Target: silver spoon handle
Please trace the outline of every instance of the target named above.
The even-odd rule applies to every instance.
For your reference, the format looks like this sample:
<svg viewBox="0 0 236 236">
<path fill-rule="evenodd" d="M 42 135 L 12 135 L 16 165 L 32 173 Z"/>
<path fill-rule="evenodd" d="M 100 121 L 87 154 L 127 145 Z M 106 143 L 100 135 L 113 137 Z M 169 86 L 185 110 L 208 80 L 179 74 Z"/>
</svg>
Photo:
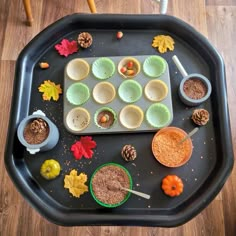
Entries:
<svg viewBox="0 0 236 236">
<path fill-rule="evenodd" d="M 186 141 L 186 140 L 196 133 L 199 129 L 197 126 L 196 128 L 195 128 L 181 140 L 178 144 L 179 145 Z"/>
<path fill-rule="evenodd" d="M 132 193 L 141 197 L 145 198 L 146 199 L 150 199 L 150 195 L 144 193 L 129 189 L 122 187 L 122 189 Z"/>
</svg>

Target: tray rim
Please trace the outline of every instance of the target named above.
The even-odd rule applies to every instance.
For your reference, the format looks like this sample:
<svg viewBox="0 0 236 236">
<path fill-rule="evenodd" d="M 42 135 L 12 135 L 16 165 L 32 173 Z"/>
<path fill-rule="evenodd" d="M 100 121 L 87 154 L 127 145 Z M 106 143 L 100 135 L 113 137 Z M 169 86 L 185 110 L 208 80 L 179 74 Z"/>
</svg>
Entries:
<svg viewBox="0 0 236 236">
<path fill-rule="evenodd" d="M 190 220 L 206 207 L 220 191 L 232 170 L 234 161 L 229 115 L 227 100 L 227 93 L 225 75 L 225 68 L 223 60 L 221 56 L 205 37 L 198 32 L 191 26 L 176 17 L 165 15 L 134 15 L 112 14 L 97 14 L 93 15 L 76 13 L 78 14 L 69 15 L 57 21 L 49 26 L 32 39 L 28 45 L 23 49 L 18 58 L 16 64 L 14 85 L 7 139 L 5 149 L 4 161 L 7 172 L 18 190 L 31 205 L 35 209 L 48 220 L 56 224 L 68 226 L 83 225 L 124 225 L 153 226 L 172 227 L 180 225 Z M 213 60 L 218 69 L 218 81 L 220 88 L 218 91 L 220 99 L 218 105 L 220 112 L 221 123 L 220 128 L 220 132 L 225 138 L 222 144 L 222 150 L 226 158 L 222 158 L 222 165 L 220 169 L 220 173 L 217 173 L 217 180 L 212 181 L 208 188 L 207 194 L 201 193 L 205 197 L 204 199 L 194 196 L 194 206 L 185 208 L 180 214 L 176 208 L 177 213 L 173 215 L 169 214 L 163 216 L 150 214 L 149 215 L 135 214 L 135 220 L 132 214 L 112 214 L 112 218 L 106 211 L 99 213 L 99 218 L 97 218 L 98 214 L 91 214 L 91 212 L 83 212 L 83 214 L 79 214 L 75 211 L 65 208 L 66 213 L 56 210 L 49 205 L 42 210 L 42 205 L 46 205 L 35 192 L 32 192 L 31 187 L 33 183 L 23 177 L 19 172 L 15 172 L 16 164 L 22 171 L 24 167 L 24 160 L 14 158 L 12 151 L 13 149 L 13 136 L 16 140 L 16 128 L 21 117 L 28 115 L 29 103 L 29 99 L 19 97 L 22 82 L 25 72 L 28 68 L 25 62 L 30 58 L 34 58 L 36 56 L 28 54 L 32 45 L 40 39 L 65 25 L 81 20 L 90 23 L 94 21 L 105 21 L 110 19 L 111 15 L 115 23 L 114 29 L 124 22 L 131 20 L 134 21 L 139 21 L 141 16 L 143 21 L 150 20 L 154 20 L 159 22 L 161 28 L 163 23 L 174 23 L 184 30 L 192 33 L 195 38 L 197 47 L 200 48 L 204 45 L 209 49 L 206 53 Z M 41 50 L 38 54 L 42 54 L 49 46 L 45 40 L 41 40 L 37 45 Z M 214 184 L 218 188 L 213 188 Z M 23 101 L 26 105 L 22 106 Z M 20 79 L 16 77 L 20 75 Z M 31 83 L 28 87 L 31 88 Z M 89 216 L 86 220 L 86 215 Z"/>
</svg>

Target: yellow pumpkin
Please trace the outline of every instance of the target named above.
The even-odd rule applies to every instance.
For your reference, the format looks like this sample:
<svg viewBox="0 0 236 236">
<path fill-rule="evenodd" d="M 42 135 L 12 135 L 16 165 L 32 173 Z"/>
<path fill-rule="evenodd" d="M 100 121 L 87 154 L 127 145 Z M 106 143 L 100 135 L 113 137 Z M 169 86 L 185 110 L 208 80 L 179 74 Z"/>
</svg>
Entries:
<svg viewBox="0 0 236 236">
<path fill-rule="evenodd" d="M 179 196 L 183 191 L 184 187 L 184 185 L 182 181 L 178 176 L 174 175 L 167 175 L 162 181 L 162 189 L 166 195 L 170 196 L 171 197 Z"/>
</svg>

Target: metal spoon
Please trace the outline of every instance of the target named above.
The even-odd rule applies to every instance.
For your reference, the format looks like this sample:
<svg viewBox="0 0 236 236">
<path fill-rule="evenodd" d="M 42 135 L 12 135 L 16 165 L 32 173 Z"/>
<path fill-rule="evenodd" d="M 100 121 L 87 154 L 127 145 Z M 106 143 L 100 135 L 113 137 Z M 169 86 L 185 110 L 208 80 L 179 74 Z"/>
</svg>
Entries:
<svg viewBox="0 0 236 236">
<path fill-rule="evenodd" d="M 115 191 L 120 190 L 124 190 L 132 193 L 139 196 L 144 198 L 146 199 L 150 199 L 150 195 L 140 192 L 126 188 L 125 188 L 122 186 L 121 186 L 120 182 L 116 181 L 110 181 L 108 184 L 108 189 Z"/>
<path fill-rule="evenodd" d="M 120 185 L 120 189 L 125 190 L 139 196 L 145 198 L 146 199 L 150 199 L 151 196 L 147 194 L 137 191 L 125 188 L 121 186 Z"/>
<path fill-rule="evenodd" d="M 181 144 L 189 138 L 196 133 L 199 129 L 197 126 L 196 128 L 195 128 L 190 132 L 182 139 L 178 142 L 177 146 Z"/>
</svg>

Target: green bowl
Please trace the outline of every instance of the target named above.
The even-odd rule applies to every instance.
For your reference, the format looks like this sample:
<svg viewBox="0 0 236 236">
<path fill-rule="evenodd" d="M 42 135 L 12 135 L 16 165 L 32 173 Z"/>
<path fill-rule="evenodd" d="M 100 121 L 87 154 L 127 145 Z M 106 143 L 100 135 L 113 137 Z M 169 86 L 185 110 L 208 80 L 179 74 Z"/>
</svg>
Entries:
<svg viewBox="0 0 236 236">
<path fill-rule="evenodd" d="M 102 168 L 106 166 L 115 166 L 120 168 L 125 171 L 129 179 L 130 185 L 130 189 L 132 189 L 133 185 L 133 183 L 132 178 L 130 174 L 126 168 L 116 163 L 107 163 L 98 167 L 94 172 L 91 177 L 90 182 L 90 192 L 94 200 L 100 205 L 107 208 L 114 208 L 120 206 L 126 202 L 129 198 L 131 194 L 132 193 L 128 192 L 127 193 L 125 197 L 121 202 L 114 204 L 107 204 L 103 202 L 100 201 L 95 195 L 94 190 L 93 192 L 92 182 L 94 177 L 98 171 Z"/>
<path fill-rule="evenodd" d="M 142 89 L 141 85 L 137 82 L 133 80 L 126 80 L 122 82 L 118 89 L 118 93 L 120 98 L 125 102 L 128 103 L 133 103 L 137 101 L 141 98 L 142 94 Z"/>
<path fill-rule="evenodd" d="M 143 64 L 143 70 L 146 75 L 152 78 L 157 78 L 159 77 L 165 72 L 167 65 L 166 61 L 161 57 L 159 56 L 148 56 L 150 57 L 146 58 Z"/>
<path fill-rule="evenodd" d="M 147 121 L 152 127 L 157 128 L 159 129 L 164 127 L 168 125 L 170 125 L 169 124 L 171 117 L 170 112 L 167 106 L 163 104 L 159 103 L 154 103 L 147 109 L 146 114 L 146 119 Z"/>
<path fill-rule="evenodd" d="M 94 61 L 92 65 L 92 72 L 93 74 L 97 79 L 104 80 L 109 78 L 112 77 L 115 72 L 115 66 L 114 62 L 110 59 L 109 58 L 101 57 Z"/>
<path fill-rule="evenodd" d="M 88 100 L 90 96 L 90 92 L 88 86 L 83 83 L 78 82 L 69 86 L 69 87 L 66 92 L 66 95 L 67 99 L 71 104 L 76 105 L 81 105 L 85 103 Z"/>
</svg>

